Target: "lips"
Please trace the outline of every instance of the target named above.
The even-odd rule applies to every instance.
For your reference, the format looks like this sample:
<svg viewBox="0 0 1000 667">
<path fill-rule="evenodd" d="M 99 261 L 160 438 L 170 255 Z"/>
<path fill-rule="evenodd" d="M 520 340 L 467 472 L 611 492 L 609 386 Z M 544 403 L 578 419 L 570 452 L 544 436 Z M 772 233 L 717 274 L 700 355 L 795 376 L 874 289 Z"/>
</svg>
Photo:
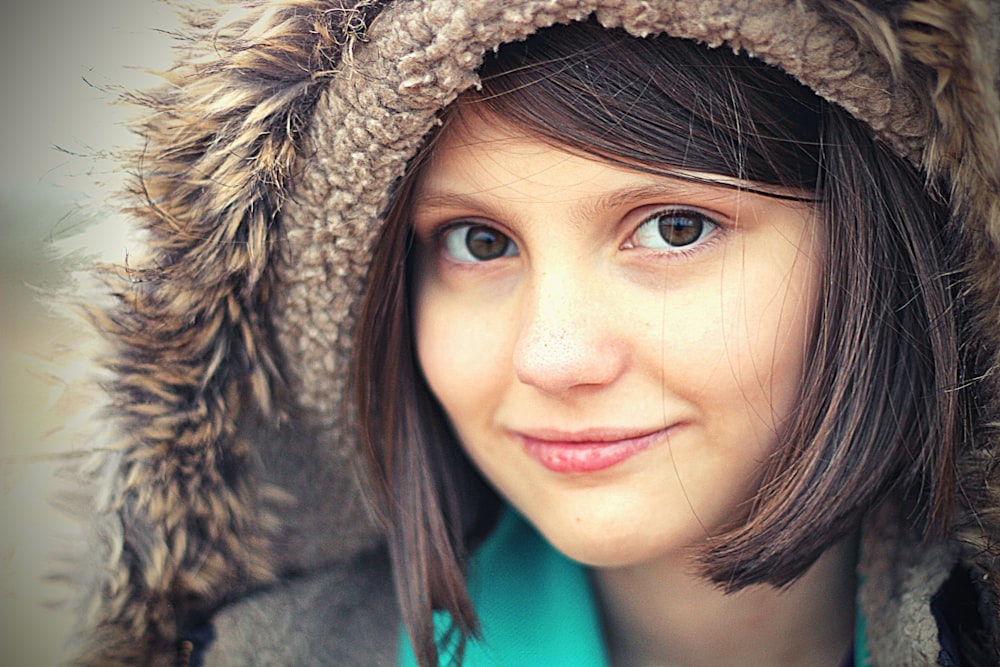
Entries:
<svg viewBox="0 0 1000 667">
<path fill-rule="evenodd" d="M 528 453 L 550 471 L 561 473 L 587 473 L 606 469 L 621 463 L 648 448 L 666 436 L 674 426 L 653 431 L 637 432 L 626 432 L 602 429 L 573 433 L 546 430 L 516 433 Z"/>
</svg>

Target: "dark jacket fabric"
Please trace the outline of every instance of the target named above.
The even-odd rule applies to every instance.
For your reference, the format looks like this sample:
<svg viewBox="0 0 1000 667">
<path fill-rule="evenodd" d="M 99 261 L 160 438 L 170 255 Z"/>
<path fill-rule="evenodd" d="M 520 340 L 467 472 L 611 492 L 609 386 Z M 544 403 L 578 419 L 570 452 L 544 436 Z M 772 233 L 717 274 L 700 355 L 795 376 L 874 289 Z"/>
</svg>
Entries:
<svg viewBox="0 0 1000 667">
<path fill-rule="evenodd" d="M 663 33 L 742 51 L 781 68 L 862 121 L 929 179 L 948 183 L 951 214 L 967 232 L 965 264 L 970 267 L 968 337 L 995 371 L 1000 364 L 1000 108 L 997 90 L 1000 8 L 988 0 L 360 0 L 277 0 L 190 11 L 178 63 L 161 88 L 132 97 L 144 110 L 139 148 L 128 159 L 133 178 L 126 208 L 145 239 L 120 269 L 102 272 L 102 289 L 111 298 L 85 305 L 103 346 L 95 361 L 102 410 L 84 429 L 95 454 L 75 472 L 85 503 L 86 555 L 78 564 L 80 631 L 73 658 L 82 665 L 392 665 L 399 624 L 382 534 L 367 508 L 357 471 L 356 438 L 341 418 L 353 321 L 390 189 L 443 108 L 472 85 L 483 53 L 549 25 L 589 17 L 639 36 Z M 907 532 L 901 509 L 886 506 L 868 516 L 862 532 L 859 599 L 868 622 L 868 644 L 876 665 L 1000 664 L 996 650 L 1000 580 L 1000 479 L 995 380 L 986 378 L 974 437 L 956 462 L 961 488 L 950 535 L 927 542 Z M 974 656 L 951 637 L 979 636 L 985 652 Z"/>
</svg>

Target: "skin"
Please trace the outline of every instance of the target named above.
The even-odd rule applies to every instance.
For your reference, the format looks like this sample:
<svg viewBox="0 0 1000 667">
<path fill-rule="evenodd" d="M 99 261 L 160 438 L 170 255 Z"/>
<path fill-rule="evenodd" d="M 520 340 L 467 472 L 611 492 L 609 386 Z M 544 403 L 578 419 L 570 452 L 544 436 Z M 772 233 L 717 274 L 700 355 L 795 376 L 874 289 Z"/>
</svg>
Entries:
<svg viewBox="0 0 1000 667">
<path fill-rule="evenodd" d="M 851 597 L 849 553 L 835 550 L 784 595 L 768 588 L 725 597 L 692 573 L 691 549 L 742 517 L 759 484 L 761 464 L 778 444 L 780 428 L 794 411 L 814 303 L 820 245 L 810 205 L 748 192 L 722 177 L 701 175 L 720 184 L 705 184 L 633 171 L 561 150 L 494 119 L 464 112 L 447 131 L 419 181 L 412 217 L 418 243 L 414 322 L 419 364 L 469 456 L 485 476 L 558 550 L 593 569 L 616 664 L 837 664 L 849 641 Z"/>
</svg>

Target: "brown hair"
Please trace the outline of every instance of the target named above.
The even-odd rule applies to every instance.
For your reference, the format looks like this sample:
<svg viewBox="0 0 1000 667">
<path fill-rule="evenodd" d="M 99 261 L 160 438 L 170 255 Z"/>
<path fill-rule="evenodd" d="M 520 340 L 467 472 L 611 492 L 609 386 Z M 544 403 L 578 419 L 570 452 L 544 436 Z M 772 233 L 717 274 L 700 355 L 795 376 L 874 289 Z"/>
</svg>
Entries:
<svg viewBox="0 0 1000 667">
<path fill-rule="evenodd" d="M 784 586 L 803 573 L 827 547 L 857 526 L 862 515 L 890 492 L 906 497 L 914 525 L 926 531 L 944 527 L 954 500 L 954 455 L 967 424 L 958 353 L 952 277 L 944 268 L 957 231 L 946 227 L 947 215 L 912 168 L 851 117 L 778 70 L 744 56 L 664 36 L 641 39 L 588 22 L 550 28 L 488 56 L 480 71 L 483 89 L 466 93 L 457 105 L 497 116 L 561 147 L 617 164 L 677 177 L 680 170 L 712 173 L 812 195 L 825 229 L 824 276 L 800 393 L 800 408 L 767 467 L 763 483 L 745 520 L 707 541 L 703 557 L 706 576 L 730 590 L 761 582 Z M 435 148 L 432 136 L 411 163 L 387 213 L 387 228 L 377 247 L 357 326 L 352 379 L 363 440 L 386 523 L 402 613 L 421 665 L 437 664 L 431 611 L 448 610 L 459 645 L 478 628 L 463 577 L 467 549 L 490 529 L 500 503 L 465 458 L 443 412 L 426 385 L 415 358 L 408 300 L 409 201 L 418 173 Z"/>
</svg>

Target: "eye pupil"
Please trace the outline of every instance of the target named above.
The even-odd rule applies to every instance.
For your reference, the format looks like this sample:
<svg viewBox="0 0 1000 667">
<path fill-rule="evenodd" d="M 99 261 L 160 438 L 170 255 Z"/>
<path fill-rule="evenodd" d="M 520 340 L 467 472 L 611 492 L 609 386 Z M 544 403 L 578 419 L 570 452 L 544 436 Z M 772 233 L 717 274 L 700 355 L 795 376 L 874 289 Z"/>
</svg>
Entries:
<svg viewBox="0 0 1000 667">
<path fill-rule="evenodd" d="M 466 246 L 472 256 L 480 260 L 490 260 L 502 257 L 507 253 L 510 241 L 506 236 L 486 226 L 473 226 L 468 229 L 465 240 Z"/>
<path fill-rule="evenodd" d="M 664 241 L 671 246 L 678 247 L 689 245 L 697 241 L 702 235 L 704 223 L 701 219 L 690 216 L 683 216 L 671 215 L 662 217 L 659 224 L 659 232 Z"/>
</svg>

